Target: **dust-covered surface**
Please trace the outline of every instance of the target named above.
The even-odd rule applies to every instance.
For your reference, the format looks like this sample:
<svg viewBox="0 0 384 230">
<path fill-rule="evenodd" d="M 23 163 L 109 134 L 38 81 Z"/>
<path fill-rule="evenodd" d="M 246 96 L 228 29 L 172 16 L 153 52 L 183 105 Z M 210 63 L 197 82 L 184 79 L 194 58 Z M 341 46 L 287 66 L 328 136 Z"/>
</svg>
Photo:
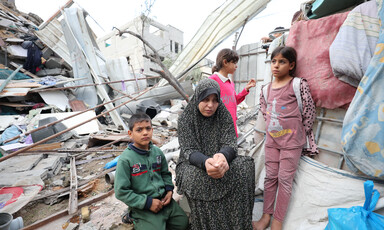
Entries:
<svg viewBox="0 0 384 230">
<path fill-rule="evenodd" d="M 78 224 L 81 229 L 129 229 L 131 226 L 122 223 L 121 218 L 127 208 L 125 204 L 115 198 L 113 194 L 101 200 L 88 205 L 90 212 L 89 222 L 83 223 L 80 207 L 75 215 L 68 215 L 49 222 L 38 229 L 66 229 L 73 226 L 69 223 Z M 107 183 L 104 175 L 96 179 L 91 179 L 99 175 L 107 170 L 103 167 L 123 152 L 129 142 L 119 142 L 112 146 L 109 150 L 104 152 L 101 150 L 90 154 L 77 161 L 90 161 L 76 166 L 78 183 L 79 187 L 89 185 L 78 192 L 78 203 L 91 199 L 96 196 L 113 190 L 113 185 Z M 30 202 L 20 210 L 13 214 L 14 218 L 21 216 L 24 221 L 24 226 L 28 226 L 38 221 L 68 208 L 69 202 L 69 192 L 65 192 L 34 201 Z M 177 127 L 172 126 L 170 122 L 163 122 L 160 114 L 153 119 L 154 134 L 152 138 L 156 141 L 156 145 L 162 148 L 166 156 L 170 156 L 168 161 L 170 169 L 174 176 L 175 163 L 177 162 L 179 148 L 177 138 Z M 45 186 L 38 196 L 46 195 L 70 186 L 70 170 L 69 157 L 65 158 L 59 173 L 51 178 L 44 180 Z M 240 135 L 244 133 L 253 126 L 254 121 L 252 115 L 255 110 L 249 109 L 240 109 L 239 114 L 240 121 L 239 126 Z M 239 153 L 247 153 L 252 145 L 252 134 L 240 145 Z M 177 121 L 178 116 L 172 116 L 172 122 Z M 101 157 L 106 155 L 106 159 L 93 160 Z M 188 211 L 186 201 L 182 206 Z M 174 198 L 178 200 L 183 198 L 179 196 Z M 181 108 L 177 115 L 181 113 L 184 108 Z M 94 146 L 88 149 L 96 148 L 101 146 Z M 83 185 L 84 181 L 88 182 Z"/>
</svg>

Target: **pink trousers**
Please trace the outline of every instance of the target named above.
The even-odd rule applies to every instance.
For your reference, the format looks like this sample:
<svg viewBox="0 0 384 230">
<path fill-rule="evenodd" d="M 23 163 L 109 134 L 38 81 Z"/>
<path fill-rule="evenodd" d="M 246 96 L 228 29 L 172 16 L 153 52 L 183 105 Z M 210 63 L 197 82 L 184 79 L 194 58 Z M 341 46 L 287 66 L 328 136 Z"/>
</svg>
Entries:
<svg viewBox="0 0 384 230">
<path fill-rule="evenodd" d="M 264 185 L 264 202 L 263 213 L 270 214 L 278 221 L 283 222 L 288 206 L 291 194 L 293 181 L 296 170 L 297 169 L 302 150 L 302 148 L 292 149 L 288 150 L 284 150 L 273 148 L 265 147 L 265 163 L 266 175 Z M 275 210 L 274 207 L 275 201 L 276 203 Z M 278 192 L 277 198 L 276 195 L 277 190 Z"/>
</svg>

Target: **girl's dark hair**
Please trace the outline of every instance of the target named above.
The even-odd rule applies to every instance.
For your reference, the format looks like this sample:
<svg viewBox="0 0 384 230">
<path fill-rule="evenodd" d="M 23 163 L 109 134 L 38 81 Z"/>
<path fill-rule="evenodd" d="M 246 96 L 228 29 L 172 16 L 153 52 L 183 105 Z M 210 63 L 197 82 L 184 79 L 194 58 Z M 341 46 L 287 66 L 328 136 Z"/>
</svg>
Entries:
<svg viewBox="0 0 384 230">
<path fill-rule="evenodd" d="M 236 51 L 226 48 L 227 49 L 222 49 L 217 55 L 216 61 L 216 65 L 212 67 L 212 73 L 217 72 L 223 67 L 223 61 L 226 60 L 229 62 L 237 63 L 239 59 L 239 57 Z"/>
<path fill-rule="evenodd" d="M 289 74 L 293 77 L 296 69 L 296 62 L 297 54 L 295 49 L 291 47 L 287 46 L 280 46 L 276 48 L 275 48 L 271 55 L 271 61 L 276 55 L 280 54 L 289 61 L 289 63 L 295 62 L 295 65 L 293 69 L 289 71 Z"/>
</svg>

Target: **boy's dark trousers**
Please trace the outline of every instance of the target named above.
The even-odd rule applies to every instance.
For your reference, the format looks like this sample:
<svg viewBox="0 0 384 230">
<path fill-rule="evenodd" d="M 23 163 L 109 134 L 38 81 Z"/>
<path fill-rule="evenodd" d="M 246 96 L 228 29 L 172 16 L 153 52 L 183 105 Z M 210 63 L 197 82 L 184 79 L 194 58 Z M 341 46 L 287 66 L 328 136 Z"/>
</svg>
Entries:
<svg viewBox="0 0 384 230">
<path fill-rule="evenodd" d="M 167 230 L 165 229 L 173 230 L 185 230 L 188 226 L 189 221 L 187 216 L 178 204 L 172 199 L 170 203 L 157 213 L 153 213 L 152 211 L 148 210 L 144 210 L 132 208 L 131 212 L 131 216 L 134 220 L 134 230 Z"/>
</svg>

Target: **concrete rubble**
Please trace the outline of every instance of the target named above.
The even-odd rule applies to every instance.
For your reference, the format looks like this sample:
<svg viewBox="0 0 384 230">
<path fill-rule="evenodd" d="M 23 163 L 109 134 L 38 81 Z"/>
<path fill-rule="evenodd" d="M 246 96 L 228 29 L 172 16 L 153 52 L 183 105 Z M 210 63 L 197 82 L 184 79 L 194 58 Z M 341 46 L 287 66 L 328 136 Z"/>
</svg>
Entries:
<svg viewBox="0 0 384 230">
<path fill-rule="evenodd" d="M 104 178 L 107 173 L 113 172 L 115 168 L 106 169 L 105 165 L 121 154 L 130 142 L 127 132 L 126 124 L 132 112 L 141 111 L 153 116 L 152 122 L 154 127 L 153 142 L 163 150 L 174 178 L 176 164 L 180 150 L 177 135 L 177 120 L 187 103 L 171 86 L 163 86 L 151 90 L 147 84 L 148 93 L 131 103 L 126 103 L 132 96 L 120 94 L 108 87 L 108 75 L 96 80 L 91 67 L 91 74 L 86 81 L 76 76 L 78 72 L 59 49 L 42 41 L 35 31 L 39 31 L 42 21 L 37 15 L 19 12 L 15 7 L 0 4 L 0 63 L 0 86 L 0 111 L 2 122 L 0 122 L 0 186 L 0 212 L 10 212 L 15 217 L 23 217 L 26 229 L 54 229 L 58 228 L 69 229 L 132 229 L 132 226 L 121 223 L 121 216 L 127 207 L 113 196 L 113 185 L 106 183 Z M 253 127 L 254 116 L 248 116 L 256 112 L 245 107 L 239 111 L 239 135 L 243 134 Z M 93 101 L 75 96 L 78 88 L 94 87 L 98 84 L 104 86 L 90 91 L 99 101 Z M 250 153 L 252 145 L 252 138 L 250 134 L 240 147 L 241 154 Z M 118 106 L 127 105 L 113 115 L 114 106 L 103 104 L 109 101 L 119 101 Z M 175 192 L 173 197 L 188 211 L 187 202 Z M 191 96 L 192 83 L 182 82 L 180 83 Z M 11 205 L 8 194 L 17 192 L 18 196 L 12 198 Z M 74 215 L 67 215 L 71 206 L 75 205 Z M 75 180 L 70 178 L 74 171 L 76 176 Z M 70 205 L 65 202 L 70 197 Z M 96 103 L 93 107 L 89 102 Z M 57 23 L 55 18 L 51 23 Z M 49 28 L 49 23 L 43 27 Z"/>
</svg>

